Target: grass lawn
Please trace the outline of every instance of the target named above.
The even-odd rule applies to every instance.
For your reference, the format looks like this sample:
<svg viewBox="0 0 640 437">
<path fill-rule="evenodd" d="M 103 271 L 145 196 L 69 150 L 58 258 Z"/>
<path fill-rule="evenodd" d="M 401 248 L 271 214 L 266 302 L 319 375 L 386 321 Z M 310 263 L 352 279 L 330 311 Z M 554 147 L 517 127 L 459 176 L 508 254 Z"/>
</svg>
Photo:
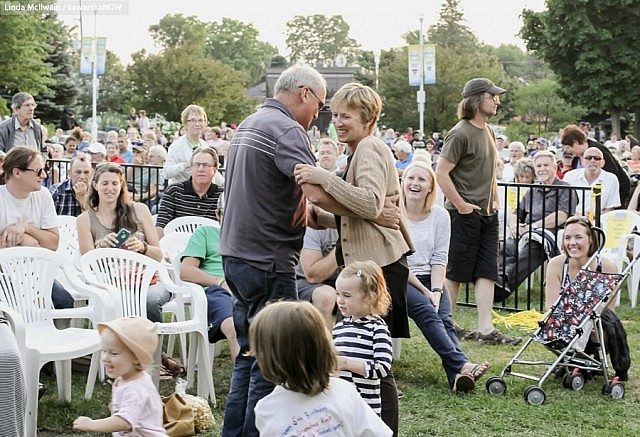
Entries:
<svg viewBox="0 0 640 437">
<path fill-rule="evenodd" d="M 582 390 L 577 392 L 563 387 L 560 379 L 549 379 L 543 385 L 547 401 L 541 406 L 529 406 L 523 399 L 524 389 L 532 383 L 520 378 L 506 377 L 507 391 L 503 396 L 490 396 L 485 389 L 486 377 L 479 381 L 475 391 L 467 395 L 456 395 L 450 391 L 439 359 L 412 323 L 412 339 L 403 341 L 402 354 L 393 366 L 398 386 L 405 392 L 400 402 L 400 436 L 448 435 L 453 436 L 627 436 L 640 435 L 640 403 L 637 364 L 640 359 L 640 308 L 631 309 L 624 295 L 617 315 L 625 322 L 631 353 L 632 367 L 623 400 L 614 400 L 601 394 L 603 380 L 599 376 L 588 382 Z M 54 378 L 43 376 L 42 380 L 47 386 L 47 392 L 40 402 L 38 424 L 41 436 L 83 435 L 71 432 L 71 424 L 79 414 L 99 418 L 108 416 L 107 405 L 110 399 L 110 391 L 107 385 L 97 384 L 93 399 L 89 401 L 83 400 L 85 378 L 77 374 L 74 378 L 73 400 L 70 404 L 58 405 Z M 498 375 L 521 346 L 485 346 L 465 340 L 461 347 L 474 362 L 488 361 L 493 364 L 487 375 Z M 216 425 L 201 436 L 216 436 L 220 434 L 225 401 L 228 390 L 231 371 L 228 349 L 225 344 L 221 355 L 215 359 L 214 376 L 218 406 L 213 409 Z M 474 328 L 476 321 L 475 308 L 459 308 L 457 319 L 462 326 Z M 553 355 L 537 344 L 528 349 L 543 359 L 551 359 Z M 173 389 L 173 381 L 162 381 L 161 394 L 169 394 Z M 525 336 L 525 330 L 499 328 L 514 334 Z"/>
</svg>

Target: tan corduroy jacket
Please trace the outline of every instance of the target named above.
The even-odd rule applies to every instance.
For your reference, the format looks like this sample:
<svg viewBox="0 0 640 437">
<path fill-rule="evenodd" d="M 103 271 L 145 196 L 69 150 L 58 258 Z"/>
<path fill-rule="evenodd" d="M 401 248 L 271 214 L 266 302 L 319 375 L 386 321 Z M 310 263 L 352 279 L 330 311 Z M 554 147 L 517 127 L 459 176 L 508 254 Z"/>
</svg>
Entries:
<svg viewBox="0 0 640 437">
<path fill-rule="evenodd" d="M 392 153 L 386 144 L 372 135 L 360 141 L 352 157 L 345 181 L 336 175 L 322 182 L 323 189 L 338 202 L 356 214 L 357 217 L 342 216 L 341 221 L 341 240 L 345 266 L 355 261 L 372 260 L 382 267 L 391 264 L 414 250 L 407 224 L 407 216 L 401 201 L 400 230 L 395 230 L 381 226 L 373 222 L 381 213 L 387 196 L 401 195 L 399 179 Z"/>
</svg>

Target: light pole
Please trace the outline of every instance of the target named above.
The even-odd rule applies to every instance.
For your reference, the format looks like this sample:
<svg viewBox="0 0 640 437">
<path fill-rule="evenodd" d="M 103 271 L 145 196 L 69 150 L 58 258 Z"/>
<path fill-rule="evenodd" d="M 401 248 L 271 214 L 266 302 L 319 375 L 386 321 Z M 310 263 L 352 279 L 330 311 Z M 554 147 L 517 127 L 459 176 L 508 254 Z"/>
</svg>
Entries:
<svg viewBox="0 0 640 437">
<path fill-rule="evenodd" d="M 381 50 L 377 49 L 373 51 L 373 52 L 375 67 L 375 85 L 377 91 L 379 88 L 379 66 L 380 62 Z"/>
<path fill-rule="evenodd" d="M 424 135 L 424 118 L 425 102 L 424 79 L 424 52 L 423 29 L 423 24 L 424 14 L 420 14 L 419 18 L 420 24 L 419 42 L 420 60 L 420 79 L 419 90 L 417 93 L 417 99 L 419 115 L 419 129 L 422 135 Z"/>
</svg>

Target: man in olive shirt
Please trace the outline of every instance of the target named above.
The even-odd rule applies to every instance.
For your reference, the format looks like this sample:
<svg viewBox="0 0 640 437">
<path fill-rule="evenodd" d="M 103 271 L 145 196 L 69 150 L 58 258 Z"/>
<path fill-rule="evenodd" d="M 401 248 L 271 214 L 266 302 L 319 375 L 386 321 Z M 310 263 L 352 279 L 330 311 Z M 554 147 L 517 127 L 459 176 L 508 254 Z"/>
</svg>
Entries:
<svg viewBox="0 0 640 437">
<path fill-rule="evenodd" d="M 459 122 L 447 133 L 436 172 L 439 185 L 447 200 L 446 205 L 451 217 L 451 236 L 446 281 L 451 296 L 454 310 L 461 283 L 474 282 L 478 317 L 478 331 L 473 333 L 462 333 L 462 338 L 472 338 L 484 343 L 499 344 L 519 344 L 521 338 L 507 336 L 493 327 L 492 314 L 494 284 L 498 276 L 498 203 L 496 173 L 497 149 L 495 145 L 495 135 L 488 123 L 489 118 L 496 114 L 500 101 L 498 96 L 506 91 L 485 78 L 475 78 L 466 83 L 463 92 L 463 98 L 458 107 Z"/>
</svg>

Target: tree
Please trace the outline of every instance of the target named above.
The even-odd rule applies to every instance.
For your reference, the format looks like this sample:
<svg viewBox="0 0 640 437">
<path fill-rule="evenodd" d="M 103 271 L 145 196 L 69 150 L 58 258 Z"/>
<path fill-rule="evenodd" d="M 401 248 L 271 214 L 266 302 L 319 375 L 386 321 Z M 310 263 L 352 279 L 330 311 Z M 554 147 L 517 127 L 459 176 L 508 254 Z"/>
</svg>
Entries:
<svg viewBox="0 0 640 437">
<path fill-rule="evenodd" d="M 181 14 L 167 14 L 156 24 L 149 26 L 149 31 L 153 39 L 157 44 L 166 49 L 176 48 L 185 44 L 194 46 L 203 45 L 207 37 L 207 25 L 194 16 L 190 16 L 186 17 Z"/>
<path fill-rule="evenodd" d="M 534 81 L 550 77 L 553 74 L 543 61 L 530 53 L 526 53 L 518 46 L 511 44 L 506 45 L 504 44 L 494 49 L 490 48 L 490 52 L 496 56 L 503 67 L 506 73 L 509 77 L 517 79 L 521 83 L 525 84 Z"/>
<path fill-rule="evenodd" d="M 58 124 L 63 109 L 74 104 L 80 91 L 74 76 L 74 56 L 71 40 L 70 29 L 54 16 L 49 15 L 44 17 L 41 23 L 43 34 L 47 35 L 46 45 L 52 49 L 44 62 L 51 67 L 51 77 L 53 84 L 36 98 L 39 118 L 45 123 L 52 122 Z"/>
<path fill-rule="evenodd" d="M 248 78 L 248 86 L 253 86 L 260 82 L 264 77 L 266 69 L 270 64 L 272 59 L 278 54 L 277 48 L 270 44 L 258 40 L 258 32 L 252 24 L 247 24 L 228 18 L 223 18 L 221 23 L 210 23 L 207 27 L 208 36 L 206 42 L 207 52 L 212 58 L 230 66 L 246 74 Z"/>
<path fill-rule="evenodd" d="M 285 34 L 287 47 L 291 52 L 289 58 L 294 63 L 303 59 L 307 64 L 314 65 L 319 63 L 332 62 L 340 54 L 344 55 L 351 64 L 357 59 L 360 52 L 360 46 L 357 41 L 349 37 L 350 26 L 344 20 L 341 15 L 329 17 L 317 14 L 309 16 L 296 16 L 286 24 Z"/>
<path fill-rule="evenodd" d="M 538 136 L 546 135 L 549 132 L 556 131 L 560 128 L 572 122 L 584 112 L 585 108 L 572 106 L 562 99 L 558 94 L 558 85 L 554 80 L 548 79 L 542 79 L 542 80 L 520 87 L 513 92 L 513 105 L 515 113 L 521 117 L 522 121 L 534 126 L 527 131 L 534 132 Z"/>
<path fill-rule="evenodd" d="M 436 44 L 436 84 L 425 85 L 426 102 L 425 107 L 425 131 L 440 131 L 451 128 L 458 121 L 456 111 L 464 84 L 473 77 L 489 77 L 501 86 L 507 87 L 508 81 L 498 60 L 486 47 L 481 45 L 475 36 L 463 23 L 464 17 L 459 11 L 458 0 L 447 0 L 443 5 L 438 23 L 429 28 L 426 43 Z M 384 125 L 402 130 L 408 126 L 414 128 L 419 125 L 419 115 L 416 100 L 417 87 L 409 87 L 407 73 L 408 56 L 406 47 L 385 52 L 381 55 L 380 92 L 384 99 Z M 403 35 L 408 44 L 417 44 L 419 40 L 419 32 L 413 31 Z M 502 106 L 508 108 L 508 101 Z"/>
<path fill-rule="evenodd" d="M 546 61 L 557 76 L 561 95 L 571 102 L 588 107 L 608 110 L 612 117 L 613 131 L 620 134 L 620 113 L 626 110 L 637 114 L 640 107 L 640 69 L 640 52 L 636 49 L 640 34 L 637 27 L 629 24 L 640 21 L 640 4 L 634 0 L 546 0 L 548 10 L 540 12 L 524 10 L 522 14 L 524 25 L 520 33 L 529 48 Z"/>
<path fill-rule="evenodd" d="M 2 15 L 0 19 L 0 68 L 0 94 L 9 97 L 19 91 L 29 92 L 35 96 L 48 91 L 48 87 L 52 86 L 55 82 L 52 78 L 52 70 L 51 65 L 45 62 L 50 53 L 50 49 L 47 45 L 48 32 L 43 31 L 41 20 L 45 17 L 43 13 L 31 13 Z M 53 0 L 46 0 L 42 3 L 51 4 Z M 25 1 L 15 2 L 25 4 Z"/>
<path fill-rule="evenodd" d="M 246 78 L 228 66 L 205 57 L 198 46 L 183 45 L 176 48 L 167 49 L 162 54 L 147 54 L 144 50 L 133 54 L 134 63 L 128 67 L 128 71 L 133 80 L 132 92 L 135 97 L 133 103 L 144 106 L 149 113 L 158 113 L 170 120 L 179 120 L 182 110 L 190 104 L 197 104 L 205 108 L 211 123 L 215 124 L 225 120 L 239 121 L 253 111 L 257 102 L 244 95 Z"/>
</svg>

